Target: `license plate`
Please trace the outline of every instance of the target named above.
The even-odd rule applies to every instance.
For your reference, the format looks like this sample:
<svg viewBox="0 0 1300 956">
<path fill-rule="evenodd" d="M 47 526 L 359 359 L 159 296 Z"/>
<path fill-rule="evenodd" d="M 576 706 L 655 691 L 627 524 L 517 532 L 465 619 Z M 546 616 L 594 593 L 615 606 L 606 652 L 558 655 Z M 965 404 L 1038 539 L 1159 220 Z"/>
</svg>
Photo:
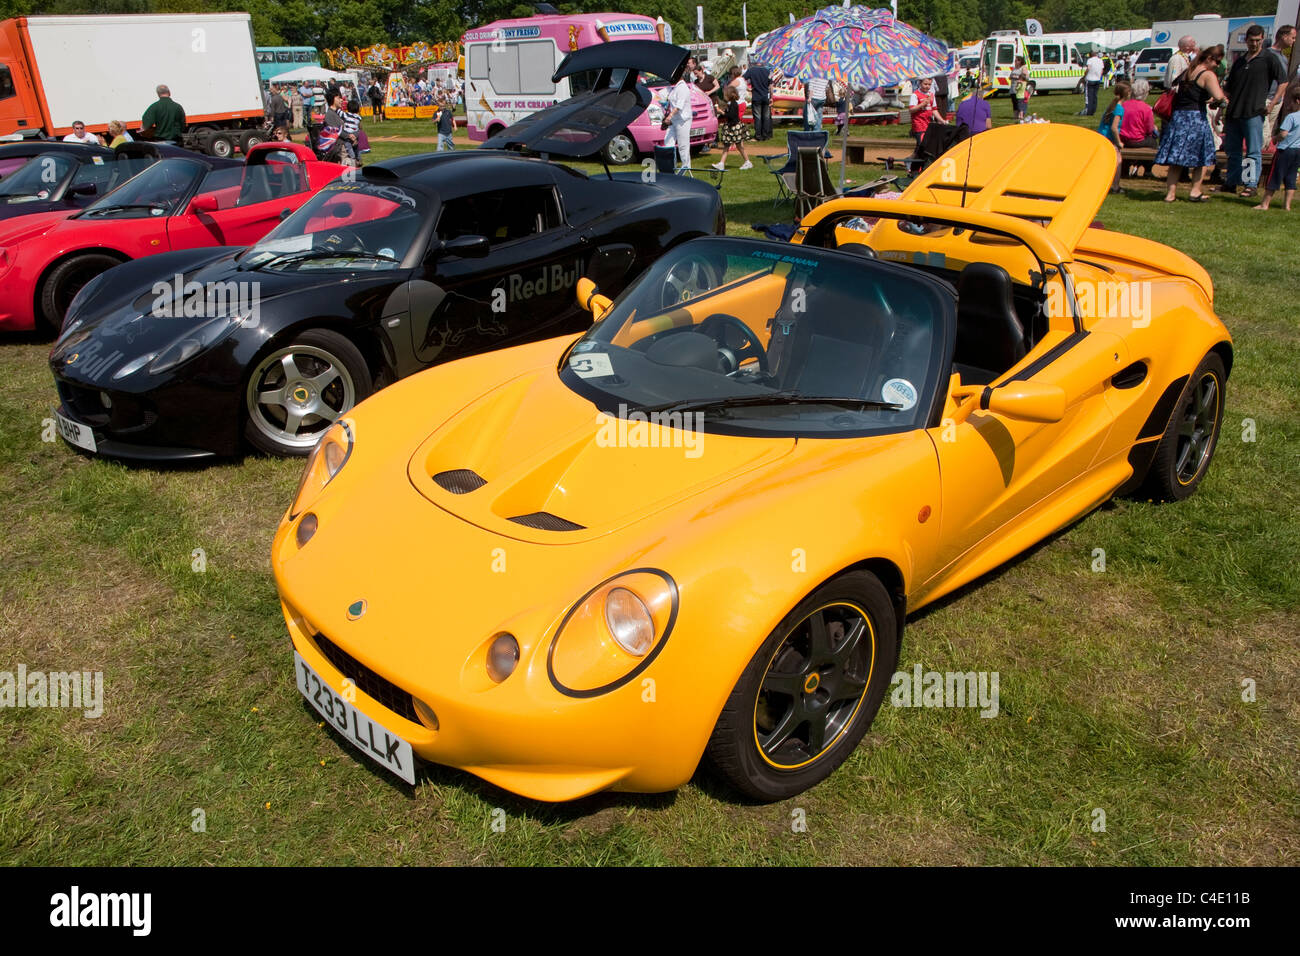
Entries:
<svg viewBox="0 0 1300 956">
<path fill-rule="evenodd" d="M 356 747 L 376 762 L 409 784 L 415 784 L 413 749 L 409 743 L 368 717 L 334 691 L 295 650 L 294 654 L 298 689 L 314 708 Z"/>
<path fill-rule="evenodd" d="M 91 452 L 96 452 L 97 448 L 92 430 L 89 426 L 77 423 L 55 412 L 58 428 L 61 436 L 72 445 Z"/>
<path fill-rule="evenodd" d="M 694 137 L 706 135 L 706 128 L 692 128 L 690 135 Z"/>
</svg>

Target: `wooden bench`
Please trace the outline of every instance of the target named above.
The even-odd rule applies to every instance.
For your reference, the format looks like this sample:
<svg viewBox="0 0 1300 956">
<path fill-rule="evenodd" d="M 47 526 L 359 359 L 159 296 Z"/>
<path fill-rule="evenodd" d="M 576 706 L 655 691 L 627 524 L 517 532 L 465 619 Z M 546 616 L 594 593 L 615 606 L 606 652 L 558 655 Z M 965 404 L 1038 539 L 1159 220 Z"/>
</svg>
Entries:
<svg viewBox="0 0 1300 956">
<path fill-rule="evenodd" d="M 1126 147 L 1121 150 L 1122 176 L 1129 178 L 1142 178 L 1158 175 L 1152 171 L 1159 168 L 1162 178 L 1166 167 L 1157 167 L 1154 160 L 1158 150 L 1154 148 Z M 1223 182 L 1223 175 L 1226 169 L 1226 153 L 1221 150 L 1216 153 L 1215 166 L 1209 178 L 1212 183 Z M 1259 180 L 1261 186 L 1266 180 L 1271 166 L 1273 153 L 1264 153 L 1262 159 Z"/>
</svg>

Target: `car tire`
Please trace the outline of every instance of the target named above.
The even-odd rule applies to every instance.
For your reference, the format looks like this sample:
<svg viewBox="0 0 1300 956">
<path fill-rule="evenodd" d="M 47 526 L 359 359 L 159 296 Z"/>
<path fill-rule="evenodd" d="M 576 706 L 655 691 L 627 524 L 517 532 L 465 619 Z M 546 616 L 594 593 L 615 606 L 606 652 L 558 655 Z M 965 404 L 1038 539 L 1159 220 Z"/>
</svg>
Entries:
<svg viewBox="0 0 1300 956">
<path fill-rule="evenodd" d="M 872 723 L 892 679 L 898 654 L 897 625 L 894 606 L 884 585 L 870 572 L 854 571 L 830 580 L 802 600 L 778 625 L 753 655 L 724 705 L 705 750 L 705 767 L 739 793 L 757 801 L 772 802 L 803 792 L 826 778 L 849 757 Z M 819 627 L 825 639 L 815 651 L 813 634 Z"/>
<path fill-rule="evenodd" d="M 1217 445 L 1224 413 L 1226 373 L 1222 357 L 1212 352 L 1203 359 L 1184 387 L 1160 441 L 1141 489 L 1141 496 L 1160 501 L 1180 501 L 1190 496 L 1205 476 Z"/>
<path fill-rule="evenodd" d="M 276 342 L 257 359 L 244 387 L 244 435 L 254 448 L 269 455 L 289 457 L 307 455 L 328 426 L 373 392 L 373 379 L 363 355 L 351 341 L 335 331 L 317 328 L 301 332 L 289 340 Z"/>
<path fill-rule="evenodd" d="M 725 273 L 726 261 L 715 262 L 699 254 L 686 257 L 673 265 L 665 275 L 663 289 L 661 293 L 661 304 L 664 309 L 671 308 L 719 286 Z"/>
<path fill-rule="evenodd" d="M 264 134 L 259 130 L 245 132 L 240 139 L 240 150 L 246 158 L 250 149 L 266 140 Z"/>
<path fill-rule="evenodd" d="M 120 258 L 101 253 L 87 253 L 69 258 L 58 265 L 46 277 L 41 286 L 39 315 L 42 332 L 57 334 L 61 329 L 67 310 L 73 299 L 83 286 L 95 277 L 122 262 Z"/>
<path fill-rule="evenodd" d="M 207 141 L 205 148 L 208 153 L 217 158 L 229 158 L 233 155 L 235 148 L 232 139 L 228 134 L 215 133 Z"/>
<path fill-rule="evenodd" d="M 602 149 L 603 158 L 611 165 L 627 165 L 635 160 L 637 156 L 637 149 L 635 141 L 628 132 L 624 131 L 614 136 Z"/>
</svg>

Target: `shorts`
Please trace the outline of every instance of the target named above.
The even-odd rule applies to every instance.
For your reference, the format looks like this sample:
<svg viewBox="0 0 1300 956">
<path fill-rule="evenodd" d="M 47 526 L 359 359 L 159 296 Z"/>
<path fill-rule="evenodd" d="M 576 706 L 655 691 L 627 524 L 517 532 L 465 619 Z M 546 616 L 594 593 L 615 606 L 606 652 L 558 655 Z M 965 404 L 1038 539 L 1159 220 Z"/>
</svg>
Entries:
<svg viewBox="0 0 1300 956">
<path fill-rule="evenodd" d="M 1297 181 L 1297 172 L 1300 167 L 1300 148 L 1276 149 L 1266 187 L 1274 191 L 1283 187 L 1288 190 L 1295 190 Z"/>
</svg>

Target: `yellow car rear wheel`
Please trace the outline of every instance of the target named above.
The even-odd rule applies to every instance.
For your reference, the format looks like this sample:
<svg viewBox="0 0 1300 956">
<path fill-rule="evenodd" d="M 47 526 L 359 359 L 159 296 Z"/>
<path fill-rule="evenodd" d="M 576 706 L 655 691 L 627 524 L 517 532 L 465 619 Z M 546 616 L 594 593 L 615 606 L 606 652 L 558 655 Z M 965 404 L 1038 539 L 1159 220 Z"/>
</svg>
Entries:
<svg viewBox="0 0 1300 956">
<path fill-rule="evenodd" d="M 729 785 L 750 798 L 765 801 L 780 800 L 806 790 L 830 775 L 853 751 L 873 720 L 889 685 L 897 658 L 897 632 L 894 608 L 886 589 L 874 575 L 861 570 L 832 579 L 801 601 L 758 648 L 726 702 L 706 750 L 706 764 Z"/>
<path fill-rule="evenodd" d="M 1211 352 L 1203 359 L 1186 384 L 1158 446 L 1144 484 L 1144 492 L 1154 500 L 1173 501 L 1185 499 L 1193 493 L 1207 472 L 1217 444 L 1224 413 L 1226 372 L 1221 356 Z"/>
</svg>

